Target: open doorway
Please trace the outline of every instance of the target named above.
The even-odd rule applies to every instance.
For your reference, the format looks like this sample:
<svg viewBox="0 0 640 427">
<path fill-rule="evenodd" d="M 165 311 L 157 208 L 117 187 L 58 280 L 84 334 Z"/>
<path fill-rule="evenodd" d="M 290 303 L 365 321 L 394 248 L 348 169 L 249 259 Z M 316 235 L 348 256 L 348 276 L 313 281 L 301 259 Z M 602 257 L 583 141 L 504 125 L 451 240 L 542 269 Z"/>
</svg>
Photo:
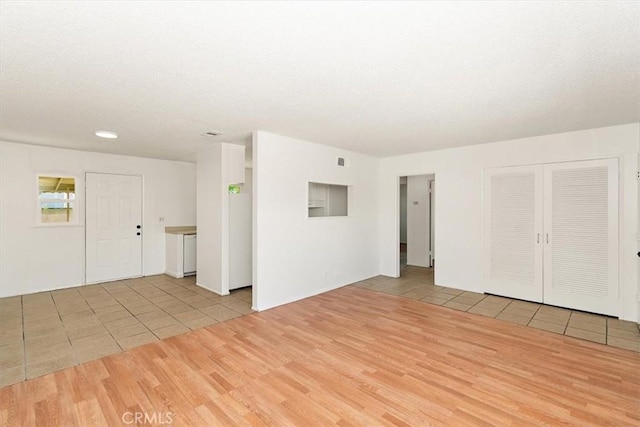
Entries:
<svg viewBox="0 0 640 427">
<path fill-rule="evenodd" d="M 425 174 L 425 175 L 405 176 L 399 178 L 399 271 L 401 276 L 413 267 L 428 269 L 435 266 L 435 174 Z"/>
<path fill-rule="evenodd" d="M 400 219 L 400 271 L 407 265 L 407 177 L 400 177 L 400 184 L 399 194 L 400 202 L 399 211 Z"/>
</svg>

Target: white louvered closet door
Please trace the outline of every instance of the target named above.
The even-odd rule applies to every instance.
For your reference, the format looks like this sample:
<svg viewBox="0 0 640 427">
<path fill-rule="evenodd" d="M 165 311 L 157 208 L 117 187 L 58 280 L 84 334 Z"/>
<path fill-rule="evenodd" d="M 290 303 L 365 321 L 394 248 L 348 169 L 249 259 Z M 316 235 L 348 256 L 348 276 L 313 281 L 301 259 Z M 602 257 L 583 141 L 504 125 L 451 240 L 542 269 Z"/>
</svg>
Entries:
<svg viewBox="0 0 640 427">
<path fill-rule="evenodd" d="M 532 301 L 541 302 L 543 297 L 542 272 L 542 254 L 543 196 L 542 165 L 488 169 L 484 173 L 483 260 L 484 269 L 483 277 L 485 292 Z"/>
<path fill-rule="evenodd" d="M 544 185 L 545 189 L 544 208 L 545 245 L 544 250 L 544 303 L 611 315 L 618 315 L 618 166 L 617 159 L 597 160 L 544 165 Z"/>
</svg>

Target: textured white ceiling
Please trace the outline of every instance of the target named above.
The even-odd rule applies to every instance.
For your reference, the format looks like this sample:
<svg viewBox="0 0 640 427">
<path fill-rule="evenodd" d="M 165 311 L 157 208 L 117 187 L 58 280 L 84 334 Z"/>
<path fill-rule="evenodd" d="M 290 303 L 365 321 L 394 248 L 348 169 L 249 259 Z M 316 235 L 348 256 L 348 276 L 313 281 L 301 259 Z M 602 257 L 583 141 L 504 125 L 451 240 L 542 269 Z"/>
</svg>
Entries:
<svg viewBox="0 0 640 427">
<path fill-rule="evenodd" d="M 198 144 L 209 143 L 200 134 L 211 129 L 226 132 L 218 141 L 247 142 L 250 131 L 259 129 L 379 156 L 392 155 L 640 121 L 640 2 L 325 2 L 95 2 L 0 2 L 0 137 L 4 140 L 171 159 L 193 159 Z M 101 129 L 117 131 L 121 137 L 116 141 L 96 138 L 92 132 Z"/>
</svg>

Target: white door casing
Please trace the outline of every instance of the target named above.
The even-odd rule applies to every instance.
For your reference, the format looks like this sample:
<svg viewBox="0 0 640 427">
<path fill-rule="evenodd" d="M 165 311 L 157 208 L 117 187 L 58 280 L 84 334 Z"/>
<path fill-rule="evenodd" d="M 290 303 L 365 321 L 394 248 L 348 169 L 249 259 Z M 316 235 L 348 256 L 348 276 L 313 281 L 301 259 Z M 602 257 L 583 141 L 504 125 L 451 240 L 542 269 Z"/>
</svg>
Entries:
<svg viewBox="0 0 640 427">
<path fill-rule="evenodd" d="M 429 217 L 430 239 L 430 266 L 433 267 L 435 260 L 435 197 L 435 179 L 429 182 L 430 197 L 429 198 L 429 207 L 430 213 Z"/>
<path fill-rule="evenodd" d="M 543 187 L 541 165 L 510 167 L 485 170 L 484 178 L 483 247 L 483 279 L 485 292 L 532 301 L 541 302 L 543 298 L 542 273 L 542 250 L 541 237 L 543 226 Z"/>
<path fill-rule="evenodd" d="M 545 198 L 544 301 L 549 304 L 615 316 L 619 314 L 618 283 L 618 159 L 612 159 L 573 162 L 544 165 Z"/>
<path fill-rule="evenodd" d="M 138 176 L 105 174 L 99 173 L 86 173 L 86 234 L 85 238 L 86 266 L 86 283 L 95 283 L 142 276 L 142 177 Z"/>
</svg>

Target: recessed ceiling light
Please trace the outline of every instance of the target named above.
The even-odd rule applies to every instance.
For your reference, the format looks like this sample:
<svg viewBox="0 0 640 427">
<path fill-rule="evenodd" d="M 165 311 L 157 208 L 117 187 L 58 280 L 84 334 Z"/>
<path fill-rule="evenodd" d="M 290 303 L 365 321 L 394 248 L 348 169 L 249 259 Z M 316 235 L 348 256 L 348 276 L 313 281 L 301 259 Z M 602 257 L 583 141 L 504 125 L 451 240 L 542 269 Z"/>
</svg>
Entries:
<svg viewBox="0 0 640 427">
<path fill-rule="evenodd" d="M 98 131 L 94 133 L 96 134 L 95 135 L 102 138 L 113 139 L 119 138 L 118 137 L 117 133 L 109 131 Z"/>
</svg>

